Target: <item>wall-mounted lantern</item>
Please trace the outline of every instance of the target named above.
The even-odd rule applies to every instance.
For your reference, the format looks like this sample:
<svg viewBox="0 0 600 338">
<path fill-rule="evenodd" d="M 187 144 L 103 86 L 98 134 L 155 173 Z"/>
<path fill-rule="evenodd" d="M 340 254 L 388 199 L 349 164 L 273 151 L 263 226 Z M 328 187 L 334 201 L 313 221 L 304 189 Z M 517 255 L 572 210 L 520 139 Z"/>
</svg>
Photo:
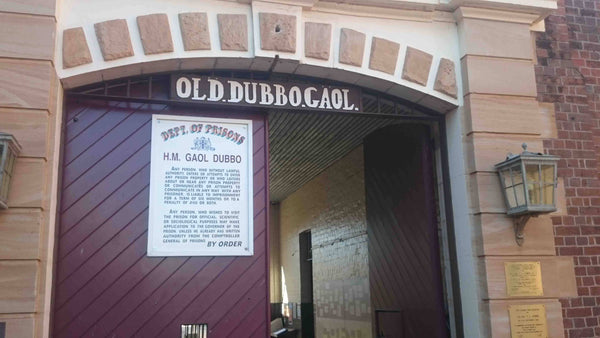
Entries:
<svg viewBox="0 0 600 338">
<path fill-rule="evenodd" d="M 21 148 L 16 139 L 10 134 L 0 132 L 0 209 L 8 209 L 8 196 L 11 179 L 13 175 L 13 170 L 16 159 L 21 150 Z"/>
<path fill-rule="evenodd" d="M 494 165 L 498 172 L 507 209 L 507 215 L 514 218 L 515 235 L 518 245 L 522 245 L 524 240 L 523 231 L 526 224 L 530 217 L 545 213 L 556 211 L 555 192 L 557 184 L 557 167 L 558 157 L 537 153 L 527 152 L 527 144 L 523 143 L 523 153 L 516 155 L 509 154 L 505 161 Z"/>
</svg>

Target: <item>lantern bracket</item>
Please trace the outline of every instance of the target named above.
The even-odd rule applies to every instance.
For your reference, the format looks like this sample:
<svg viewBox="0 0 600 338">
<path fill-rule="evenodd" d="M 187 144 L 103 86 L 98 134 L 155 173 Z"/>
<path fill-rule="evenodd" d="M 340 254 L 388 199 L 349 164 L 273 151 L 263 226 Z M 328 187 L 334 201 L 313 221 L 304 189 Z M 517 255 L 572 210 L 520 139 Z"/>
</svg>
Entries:
<svg viewBox="0 0 600 338">
<path fill-rule="evenodd" d="M 518 216 L 513 218 L 514 223 L 515 237 L 516 241 L 519 246 L 523 246 L 522 245 L 524 241 L 524 230 L 525 226 L 529 219 L 533 216 L 538 216 L 535 214 L 523 214 L 525 215 Z"/>
</svg>

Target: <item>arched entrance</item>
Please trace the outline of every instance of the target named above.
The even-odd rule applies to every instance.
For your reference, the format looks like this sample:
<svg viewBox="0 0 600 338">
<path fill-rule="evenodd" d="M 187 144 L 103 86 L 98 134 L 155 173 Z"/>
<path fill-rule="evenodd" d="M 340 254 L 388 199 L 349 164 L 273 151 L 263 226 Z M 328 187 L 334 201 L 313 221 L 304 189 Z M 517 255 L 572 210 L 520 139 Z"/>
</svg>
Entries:
<svg viewBox="0 0 600 338">
<path fill-rule="evenodd" d="M 269 241 L 275 222 L 267 210 L 270 203 L 285 202 L 288 197 L 301 189 L 362 144 L 364 136 L 387 125 L 414 123 L 429 131 L 433 143 L 441 144 L 439 130 L 444 127 L 442 115 L 392 97 L 364 91 L 361 98 L 362 110 L 353 114 L 296 112 L 273 109 L 230 108 L 173 103 L 168 95 L 169 75 L 155 75 L 151 77 L 129 79 L 88 86 L 66 93 L 66 124 L 61 215 L 57 256 L 58 266 L 55 284 L 54 336 L 100 335 L 137 336 L 151 335 L 168 336 L 178 335 L 183 324 L 208 324 L 209 336 L 264 336 L 269 330 L 269 322 L 283 305 L 287 306 L 289 319 L 301 320 L 301 302 L 274 299 L 268 305 L 269 293 L 273 299 L 273 281 L 279 280 L 273 270 L 273 238 Z M 253 124 L 254 255 L 247 257 L 146 257 L 148 214 L 148 185 L 155 177 L 150 177 L 150 121 L 152 114 L 250 119 Z M 330 318 L 319 313 L 325 305 L 323 284 L 317 283 L 315 305 L 316 333 L 320 335 L 331 326 Z M 211 72 L 210 76 L 227 75 L 243 79 L 285 80 L 286 74 Z M 367 335 L 376 328 L 378 319 L 369 315 L 391 309 L 367 305 Z M 440 295 L 453 293 L 451 282 L 443 285 L 439 263 L 433 267 L 439 274 L 434 287 Z M 435 156 L 443 163 L 443 153 L 431 144 L 425 146 L 431 175 Z M 329 245 L 329 250 L 345 240 L 343 235 L 325 242 L 317 237 L 312 247 Z M 365 271 L 367 294 L 372 294 L 373 284 L 368 282 L 369 271 Z M 329 259 L 327 264 L 316 267 L 319 272 L 336 262 Z M 431 189 L 429 199 L 443 204 L 443 197 L 436 199 Z M 446 232 L 446 227 L 432 220 L 432 225 Z M 432 249 L 439 261 L 441 251 Z M 288 285 L 294 276 L 287 274 Z M 312 80 L 295 78 L 306 83 Z M 437 326 L 446 327 L 444 320 Z M 429 175 L 432 188 L 434 177 Z"/>
</svg>

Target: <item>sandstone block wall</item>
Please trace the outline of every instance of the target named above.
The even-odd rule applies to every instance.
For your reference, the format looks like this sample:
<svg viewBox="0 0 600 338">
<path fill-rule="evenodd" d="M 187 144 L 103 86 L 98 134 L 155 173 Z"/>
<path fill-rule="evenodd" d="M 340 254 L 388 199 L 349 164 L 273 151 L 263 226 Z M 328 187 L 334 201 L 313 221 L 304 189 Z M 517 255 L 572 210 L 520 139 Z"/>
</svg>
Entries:
<svg viewBox="0 0 600 338">
<path fill-rule="evenodd" d="M 554 240 L 552 234 L 552 217 L 566 212 L 563 208 L 565 197 L 561 182 L 557 194 L 558 211 L 549 215 L 543 215 L 529 221 L 525 229 L 525 242 L 520 246 L 516 243 L 512 218 L 506 215 L 506 208 L 494 165 L 502 161 L 508 153 L 519 153 L 523 142 L 527 143 L 530 151 L 543 152 L 543 140 L 548 134 L 546 127 L 551 119 L 538 104 L 532 47 L 531 26 L 533 22 L 525 17 L 515 21 L 514 13 L 498 11 L 481 11 L 471 8 L 461 8 L 457 13 L 459 28 L 464 101 L 464 129 L 466 169 L 469 180 L 471 222 L 474 232 L 481 236 L 474 241 L 476 254 L 479 258 L 478 276 L 481 287 L 478 294 L 481 317 L 481 336 L 508 337 L 512 333 L 508 317 L 508 306 L 523 304 L 544 304 L 546 309 L 546 318 L 549 337 L 562 337 L 563 325 L 558 298 L 575 294 L 576 288 L 571 257 L 556 257 L 554 249 Z M 544 295 L 527 297 L 514 297 L 505 292 L 506 276 L 502 268 L 505 263 L 520 261 L 540 262 Z"/>
<path fill-rule="evenodd" d="M 56 74 L 54 61 L 56 30 L 55 0 L 39 0 L 30 2 L 16 1 L 4 1 L 0 3 L 0 132 L 12 133 L 22 146 L 22 151 L 16 162 L 8 203 L 9 208 L 0 212 L 0 322 L 5 323 L 6 337 L 41 337 L 49 324 L 49 296 L 46 292 L 46 283 L 52 258 L 48 254 L 49 236 L 53 236 L 52 229 L 56 199 L 52 198 L 57 166 L 55 136 L 59 134 L 60 112 L 58 99 L 62 91 Z M 77 63 L 86 58 L 85 52 L 76 52 L 73 59 L 65 61 Z M 76 36 L 80 33 L 71 30 L 69 34 Z M 73 46 L 67 46 L 67 50 L 71 52 Z"/>
</svg>

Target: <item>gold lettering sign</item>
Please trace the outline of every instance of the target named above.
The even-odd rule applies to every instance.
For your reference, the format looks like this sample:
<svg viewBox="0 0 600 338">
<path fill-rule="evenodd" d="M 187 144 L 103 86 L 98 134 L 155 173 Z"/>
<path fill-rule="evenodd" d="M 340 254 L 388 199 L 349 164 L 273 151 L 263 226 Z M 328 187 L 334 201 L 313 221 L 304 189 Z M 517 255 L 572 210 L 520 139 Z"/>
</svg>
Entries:
<svg viewBox="0 0 600 338">
<path fill-rule="evenodd" d="M 545 310 L 545 306 L 541 304 L 533 304 L 529 305 L 513 305 L 509 306 L 509 313 L 511 334 L 511 338 L 547 338 L 548 336 L 546 315 Z"/>
<path fill-rule="evenodd" d="M 507 295 L 510 297 L 535 296 L 543 296 L 543 292 L 541 272 L 540 262 L 505 262 L 505 271 L 507 291 Z"/>
</svg>

